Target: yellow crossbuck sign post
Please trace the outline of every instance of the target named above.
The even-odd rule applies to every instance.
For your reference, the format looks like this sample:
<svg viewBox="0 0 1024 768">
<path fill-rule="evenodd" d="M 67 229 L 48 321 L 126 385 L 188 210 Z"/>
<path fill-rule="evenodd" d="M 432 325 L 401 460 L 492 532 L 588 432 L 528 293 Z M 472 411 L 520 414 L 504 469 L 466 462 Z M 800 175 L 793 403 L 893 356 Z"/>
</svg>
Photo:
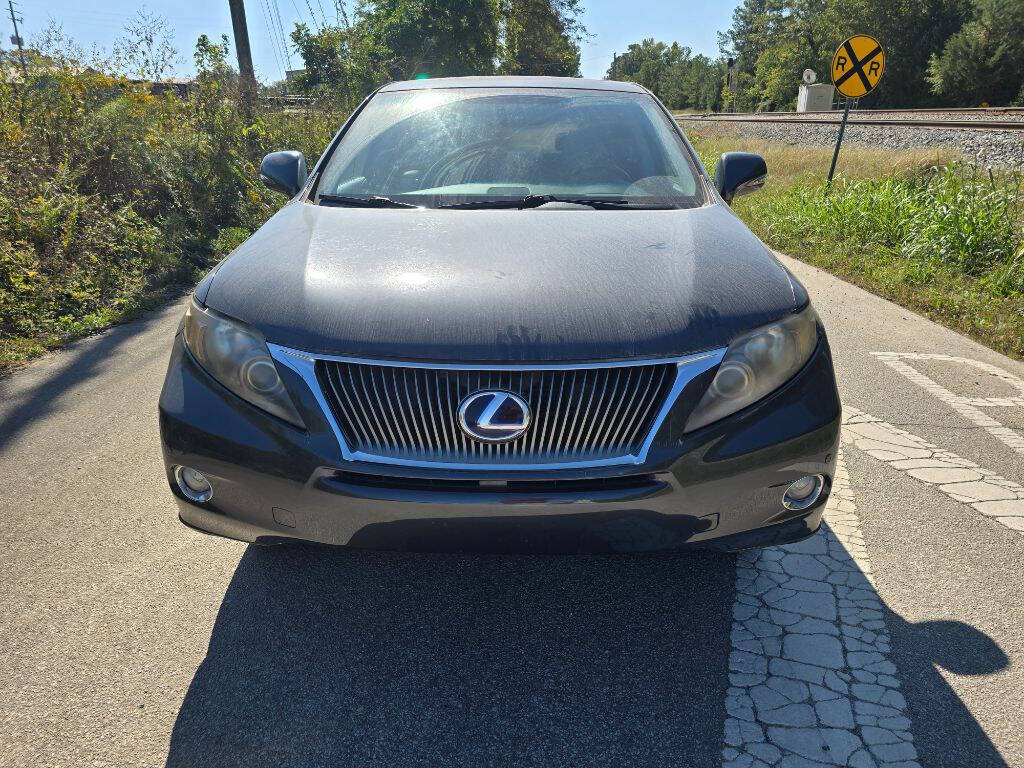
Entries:
<svg viewBox="0 0 1024 768">
<path fill-rule="evenodd" d="M 874 38 L 867 35 L 855 35 L 844 41 L 837 49 L 832 62 L 832 80 L 839 93 L 846 97 L 845 107 L 827 180 L 826 189 L 830 186 L 834 173 L 838 156 L 848 119 L 851 99 L 858 99 L 869 93 L 876 87 L 884 72 L 886 59 L 882 45 Z"/>
<path fill-rule="evenodd" d="M 837 90 L 848 98 L 860 98 L 875 89 L 885 69 L 885 54 L 883 48 L 875 38 L 867 35 L 856 35 L 841 43 L 832 60 L 832 79 Z"/>
</svg>

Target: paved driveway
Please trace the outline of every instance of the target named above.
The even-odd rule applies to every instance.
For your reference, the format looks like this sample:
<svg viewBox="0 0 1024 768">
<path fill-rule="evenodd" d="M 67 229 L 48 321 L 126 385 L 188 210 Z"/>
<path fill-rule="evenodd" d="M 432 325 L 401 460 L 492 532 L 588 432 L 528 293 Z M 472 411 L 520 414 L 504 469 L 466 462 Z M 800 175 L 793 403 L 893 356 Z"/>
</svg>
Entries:
<svg viewBox="0 0 1024 768">
<path fill-rule="evenodd" d="M 841 469 L 821 534 L 801 544 L 737 556 L 695 554 L 607 557 L 488 558 L 378 554 L 298 547 L 263 549 L 201 536 L 179 526 L 160 465 L 155 406 L 180 305 L 72 346 L 0 382 L 0 766 L 263 766 L 368 765 L 979 766 L 1024 765 L 1024 612 L 1020 597 L 1024 526 L 1024 366 L 812 268 L 792 261 L 830 331 L 846 414 Z"/>
</svg>

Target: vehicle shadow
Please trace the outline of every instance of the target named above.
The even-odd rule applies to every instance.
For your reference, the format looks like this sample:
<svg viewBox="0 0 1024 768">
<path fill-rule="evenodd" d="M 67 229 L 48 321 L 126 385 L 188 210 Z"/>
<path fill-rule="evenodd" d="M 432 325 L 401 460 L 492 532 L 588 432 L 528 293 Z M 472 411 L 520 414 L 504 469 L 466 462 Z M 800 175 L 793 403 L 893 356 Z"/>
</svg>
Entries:
<svg viewBox="0 0 1024 768">
<path fill-rule="evenodd" d="M 60 398 L 116 366 L 119 351 L 141 334 L 166 320 L 167 312 L 175 312 L 179 302 L 175 300 L 163 308 L 147 313 L 144 317 L 112 328 L 95 337 L 83 339 L 73 343 L 58 353 L 59 357 L 49 362 L 46 373 L 33 367 L 0 376 L 0 451 L 12 444 L 18 435 L 32 424 L 53 413 Z M 170 342 L 169 338 L 150 354 L 167 358 Z"/>
<path fill-rule="evenodd" d="M 885 618 L 893 643 L 891 659 L 898 669 L 907 703 L 920 764 L 926 768 L 934 766 L 969 766 L 973 768 L 1005 768 L 1009 766 L 976 719 L 940 672 L 939 667 L 959 676 L 981 676 L 995 673 L 1010 666 L 1008 657 L 993 639 L 975 627 L 959 621 L 947 620 L 910 623 L 887 608 Z"/>
<path fill-rule="evenodd" d="M 241 559 L 216 620 L 207 655 L 192 682 L 173 729 L 167 766 L 506 765 L 669 765 L 719 765 L 727 670 L 735 558 L 709 554 L 489 557 L 386 554 L 294 546 L 267 548 L 250 546 Z"/>
<path fill-rule="evenodd" d="M 646 765 L 720 766 L 732 622 L 735 557 L 701 553 L 572 557 L 480 557 L 377 553 L 298 546 L 249 547 L 240 561 L 216 619 L 207 656 L 195 675 L 174 726 L 166 765 L 176 767 L 369 765 Z M 986 675 L 1008 667 L 1007 655 L 986 634 L 960 621 L 909 622 L 882 604 L 892 643 L 891 657 L 903 682 L 920 766 L 1007 766 L 1005 760 L 937 667 L 962 675 Z"/>
<path fill-rule="evenodd" d="M 859 670 L 846 669 L 851 707 L 859 737 L 869 746 L 876 745 L 878 765 L 919 765 L 924 768 L 951 767 L 992 768 L 1008 766 L 984 729 L 939 669 L 961 676 L 985 676 L 1007 669 L 1011 660 L 993 639 L 976 627 L 956 619 L 910 622 L 887 604 L 873 588 L 845 543 L 838 538 L 826 521 L 816 536 L 802 542 L 775 548 L 775 552 L 804 558 L 828 552 L 827 579 L 818 579 L 809 566 L 782 558 L 784 572 L 799 577 L 780 585 L 784 590 L 797 590 L 790 610 L 800 613 L 800 605 L 824 607 L 819 600 L 821 581 L 849 585 L 846 606 L 837 600 L 838 624 L 849 662 L 855 651 L 872 658 L 878 651 L 888 656 L 900 683 L 899 692 L 905 700 L 917 762 L 903 762 L 912 758 L 900 752 L 905 726 L 892 710 L 879 711 L 877 706 L 904 708 L 882 694 L 886 689 L 877 684 L 892 671 L 883 660 L 865 658 Z M 888 641 L 883 634 L 879 647 L 859 621 L 881 618 L 888 633 Z M 761 555 L 743 554 L 740 563 L 741 569 L 749 570 L 752 557 L 771 561 L 770 550 Z M 785 649 L 789 636 L 785 630 L 779 640 Z M 870 615 L 854 618 L 860 610 Z"/>
</svg>

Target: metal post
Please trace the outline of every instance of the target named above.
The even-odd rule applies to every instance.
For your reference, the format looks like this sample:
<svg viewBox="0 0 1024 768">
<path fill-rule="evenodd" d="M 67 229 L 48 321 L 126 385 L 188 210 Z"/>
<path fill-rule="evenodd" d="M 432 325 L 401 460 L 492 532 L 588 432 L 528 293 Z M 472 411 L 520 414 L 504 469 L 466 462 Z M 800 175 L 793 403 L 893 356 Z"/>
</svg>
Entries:
<svg viewBox="0 0 1024 768">
<path fill-rule="evenodd" d="M 729 58 L 727 61 L 727 91 L 728 95 L 727 102 L 724 106 L 726 112 L 733 113 L 737 112 L 738 86 L 738 70 L 739 58 Z"/>
<path fill-rule="evenodd" d="M 848 98 L 845 103 L 845 107 L 842 121 L 840 127 L 830 168 L 826 185 L 826 192 L 830 186 L 833 177 L 842 140 L 844 135 L 850 109 L 850 101 Z"/>
<path fill-rule="evenodd" d="M 252 104 L 255 94 L 256 86 L 243 0 L 228 0 L 231 15 L 235 45 L 238 61 L 242 92 L 243 108 L 248 119 L 252 113 Z"/>
<path fill-rule="evenodd" d="M 723 111 L 727 113 L 734 111 L 732 107 L 733 103 L 733 91 L 734 69 L 735 59 L 731 57 L 727 59 L 726 84 L 726 97 L 723 106 Z"/>
</svg>

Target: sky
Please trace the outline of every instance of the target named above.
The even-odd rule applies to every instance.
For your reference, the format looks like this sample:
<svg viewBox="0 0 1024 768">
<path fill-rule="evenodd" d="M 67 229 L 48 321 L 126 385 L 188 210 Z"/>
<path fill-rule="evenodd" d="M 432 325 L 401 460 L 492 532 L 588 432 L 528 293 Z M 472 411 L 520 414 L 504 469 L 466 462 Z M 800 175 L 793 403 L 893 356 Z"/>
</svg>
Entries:
<svg viewBox="0 0 1024 768">
<path fill-rule="evenodd" d="M 143 7 L 166 18 L 175 31 L 175 46 L 180 54 L 175 73 L 186 77 L 194 71 L 191 54 L 197 37 L 203 32 L 215 40 L 225 33 L 231 40 L 231 24 L 227 0 L 152 0 L 144 4 L 134 0 L 15 0 L 16 11 L 25 21 L 18 26 L 28 45 L 53 19 L 80 45 L 89 50 L 94 44 L 109 52 L 125 23 Z M 584 22 L 592 36 L 583 43 L 581 53 L 583 76 L 603 78 L 614 53 L 624 52 L 629 44 L 648 37 L 689 46 L 696 53 L 718 55 L 716 32 L 728 27 L 735 2 L 702 0 L 582 0 L 586 10 Z M 277 29 L 277 14 L 286 37 L 297 20 L 310 24 L 310 18 L 333 20 L 334 0 L 244 0 L 256 75 L 262 82 L 278 81 L 289 64 L 278 39 L 276 46 L 272 31 Z M 1 43 L 4 50 L 11 48 L 9 38 L 13 31 L 4 0 Z M 302 68 L 301 57 L 289 51 L 291 68 Z"/>
</svg>

